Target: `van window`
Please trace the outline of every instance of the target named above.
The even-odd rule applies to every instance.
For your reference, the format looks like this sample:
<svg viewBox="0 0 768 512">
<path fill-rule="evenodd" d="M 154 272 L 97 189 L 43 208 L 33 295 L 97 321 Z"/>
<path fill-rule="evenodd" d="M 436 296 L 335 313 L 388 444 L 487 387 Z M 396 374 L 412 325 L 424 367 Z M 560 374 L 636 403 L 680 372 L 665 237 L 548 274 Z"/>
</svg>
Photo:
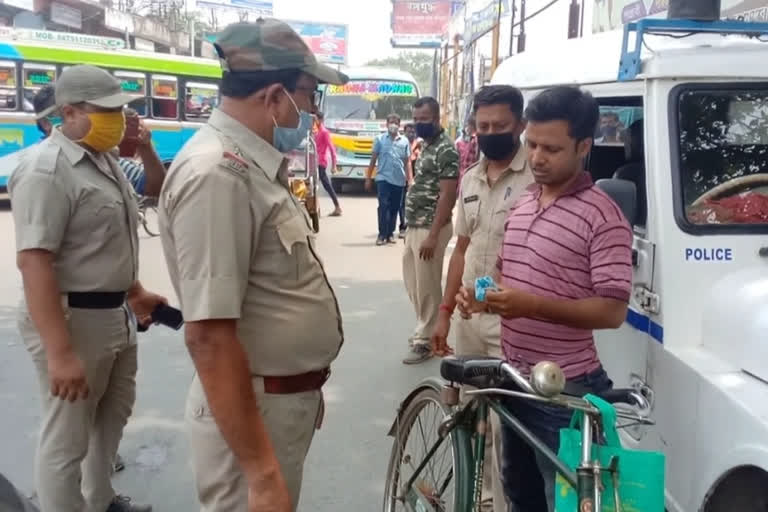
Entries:
<svg viewBox="0 0 768 512">
<path fill-rule="evenodd" d="M 140 117 L 146 117 L 148 113 L 147 82 L 146 76 L 142 73 L 122 71 L 116 71 L 115 76 L 120 81 L 123 92 L 129 94 L 135 98 L 127 105 L 137 111 Z"/>
<path fill-rule="evenodd" d="M 22 68 L 23 92 L 23 109 L 30 112 L 34 110 L 33 105 L 33 99 L 39 89 L 47 85 L 54 84 L 56 77 L 56 70 L 55 66 L 49 65 L 29 63 L 25 63 Z"/>
<path fill-rule="evenodd" d="M 209 118 L 213 109 L 217 107 L 219 102 L 219 91 L 218 86 L 212 84 L 187 82 L 185 92 L 185 117 L 189 120 L 205 120 Z"/>
<path fill-rule="evenodd" d="M 159 119 L 178 119 L 178 81 L 176 77 L 163 75 L 152 75 L 152 116 Z"/>
<path fill-rule="evenodd" d="M 595 134 L 595 145 L 616 146 L 623 146 L 626 138 L 626 133 L 629 126 L 636 121 L 643 118 L 643 111 L 642 107 L 625 106 L 615 105 L 601 105 L 599 122 Z"/>
<path fill-rule="evenodd" d="M 15 62 L 10 61 L 0 61 L 0 110 L 17 110 L 17 79 Z"/>
<path fill-rule="evenodd" d="M 768 224 L 768 88 L 746 86 L 732 87 L 714 86 L 685 90 L 679 95 L 677 104 L 679 129 L 679 169 L 685 220 L 694 225 L 731 225 Z"/>
</svg>

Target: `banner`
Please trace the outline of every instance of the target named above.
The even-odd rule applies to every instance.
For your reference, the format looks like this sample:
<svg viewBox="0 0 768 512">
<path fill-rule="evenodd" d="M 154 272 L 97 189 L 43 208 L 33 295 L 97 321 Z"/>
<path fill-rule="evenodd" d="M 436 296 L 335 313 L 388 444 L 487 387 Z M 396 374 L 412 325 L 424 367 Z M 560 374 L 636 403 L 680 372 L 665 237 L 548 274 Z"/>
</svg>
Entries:
<svg viewBox="0 0 768 512">
<path fill-rule="evenodd" d="M 451 0 L 426 0 L 420 1 L 398 0 L 392 0 L 393 4 L 392 25 L 393 36 L 391 41 L 393 47 L 439 47 L 444 34 L 450 21 L 455 3 Z"/>
<path fill-rule="evenodd" d="M 310 48 L 318 60 L 324 63 L 345 65 L 347 61 L 348 39 L 348 28 L 346 25 L 296 21 L 286 21 L 302 38 Z"/>
<path fill-rule="evenodd" d="M 4 27 L 0 27 L 0 39 L 17 41 L 21 42 L 26 41 L 48 44 L 52 44 L 77 47 L 87 47 L 93 49 L 125 49 L 125 44 L 124 40 L 117 38 L 104 37 L 85 34 L 28 29 Z"/>
<path fill-rule="evenodd" d="M 594 0 L 593 15 L 593 33 L 620 29 L 624 24 L 648 17 L 666 17 L 669 0 Z M 740 19 L 747 21 L 763 22 L 768 21 L 768 0 L 722 0 L 721 18 Z"/>
<path fill-rule="evenodd" d="M 273 16 L 273 0 L 197 0 L 196 2 L 198 7 L 231 9 L 246 10 L 262 16 Z"/>
<path fill-rule="evenodd" d="M 491 29 L 497 21 L 500 15 L 503 16 L 508 15 L 510 11 L 508 0 L 502 0 L 500 9 L 499 0 L 489 0 L 488 4 L 481 10 L 473 12 L 466 20 L 466 24 L 464 37 L 466 42 L 470 43 Z"/>
</svg>

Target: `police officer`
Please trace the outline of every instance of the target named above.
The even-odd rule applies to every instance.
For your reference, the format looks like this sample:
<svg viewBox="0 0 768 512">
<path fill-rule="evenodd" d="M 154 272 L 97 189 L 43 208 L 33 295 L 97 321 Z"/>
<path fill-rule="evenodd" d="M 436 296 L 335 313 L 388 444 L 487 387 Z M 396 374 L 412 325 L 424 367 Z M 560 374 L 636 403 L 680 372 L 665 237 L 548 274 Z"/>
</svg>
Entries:
<svg viewBox="0 0 768 512">
<path fill-rule="evenodd" d="M 254 23 L 238 23 L 225 28 L 215 45 L 223 66 L 221 105 L 179 153 L 167 175 L 160 197 L 160 232 L 171 279 L 180 300 L 186 322 L 185 340 L 197 371 L 187 399 L 186 420 L 199 499 L 205 512 L 259 511 L 288 512 L 296 509 L 299 499 L 304 460 L 323 415 L 322 387 L 344 339 L 337 300 L 317 254 L 310 221 L 303 207 L 289 191 L 286 153 L 297 148 L 310 131 L 314 96 L 318 83 L 344 84 L 348 77 L 318 62 L 304 42 L 287 24 L 273 19 L 261 19 Z"/>
<path fill-rule="evenodd" d="M 19 322 L 21 334 L 35 364 L 42 391 L 43 416 L 36 466 L 38 493 L 43 512 L 148 512 L 152 507 L 130 504 L 130 499 L 116 495 L 110 481 L 116 451 L 135 400 L 135 379 L 137 368 L 136 315 L 145 316 L 165 299 L 145 290 L 137 280 L 138 261 L 137 208 L 131 188 L 110 152 L 122 139 L 125 122 L 122 107 L 132 99 L 121 92 L 120 83 L 106 71 L 90 66 L 74 66 L 64 71 L 56 85 L 55 98 L 63 122 L 46 140 L 23 154 L 9 184 L 16 237 L 17 259 L 24 286 Z"/>
</svg>

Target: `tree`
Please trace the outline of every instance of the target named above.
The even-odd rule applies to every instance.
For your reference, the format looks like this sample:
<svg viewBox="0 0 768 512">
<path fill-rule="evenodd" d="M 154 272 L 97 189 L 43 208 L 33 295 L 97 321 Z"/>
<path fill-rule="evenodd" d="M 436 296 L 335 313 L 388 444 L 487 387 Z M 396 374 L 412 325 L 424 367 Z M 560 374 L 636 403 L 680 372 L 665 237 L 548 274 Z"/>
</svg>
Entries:
<svg viewBox="0 0 768 512">
<path fill-rule="evenodd" d="M 389 67 L 409 72 L 413 75 L 417 82 L 420 90 L 422 94 L 428 94 L 430 90 L 430 86 L 432 75 L 432 70 L 433 58 L 430 53 L 402 51 L 397 56 L 380 59 L 375 59 L 368 62 L 367 65 L 374 66 Z"/>
</svg>

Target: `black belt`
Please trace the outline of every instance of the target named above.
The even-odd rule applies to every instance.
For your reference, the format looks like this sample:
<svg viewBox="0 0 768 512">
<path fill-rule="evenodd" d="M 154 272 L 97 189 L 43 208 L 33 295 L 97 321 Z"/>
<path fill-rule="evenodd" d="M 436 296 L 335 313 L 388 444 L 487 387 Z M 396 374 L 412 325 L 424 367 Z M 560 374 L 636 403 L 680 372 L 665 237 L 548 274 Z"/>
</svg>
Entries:
<svg viewBox="0 0 768 512">
<path fill-rule="evenodd" d="M 86 309 L 113 309 L 121 307 L 125 301 L 126 292 L 67 292 L 69 306 L 73 308 Z"/>
</svg>

